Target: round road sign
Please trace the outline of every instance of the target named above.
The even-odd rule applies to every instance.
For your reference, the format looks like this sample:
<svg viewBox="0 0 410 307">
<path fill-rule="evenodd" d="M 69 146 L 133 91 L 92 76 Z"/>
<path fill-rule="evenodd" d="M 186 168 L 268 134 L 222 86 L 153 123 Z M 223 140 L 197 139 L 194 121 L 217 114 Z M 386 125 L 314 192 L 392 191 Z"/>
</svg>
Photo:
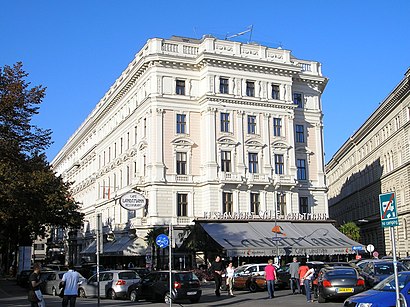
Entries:
<svg viewBox="0 0 410 307">
<path fill-rule="evenodd" d="M 375 249 L 373 245 L 371 244 L 370 244 L 366 246 L 366 250 L 370 253 L 372 253 L 374 250 Z"/>
</svg>

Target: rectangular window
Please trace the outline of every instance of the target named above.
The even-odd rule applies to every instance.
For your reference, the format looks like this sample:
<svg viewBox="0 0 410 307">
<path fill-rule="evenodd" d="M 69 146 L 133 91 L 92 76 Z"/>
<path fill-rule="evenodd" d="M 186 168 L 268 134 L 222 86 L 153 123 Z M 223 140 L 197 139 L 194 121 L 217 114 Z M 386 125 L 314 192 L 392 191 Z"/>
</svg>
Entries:
<svg viewBox="0 0 410 307">
<path fill-rule="evenodd" d="M 176 94 L 179 95 L 185 95 L 185 80 L 176 80 Z"/>
<path fill-rule="evenodd" d="M 300 108 L 303 108 L 303 104 L 302 95 L 301 93 L 293 93 L 293 103 L 297 105 L 299 109 Z"/>
<path fill-rule="evenodd" d="M 123 139 L 121 136 L 120 141 L 120 154 L 124 153 L 123 152 Z"/>
<path fill-rule="evenodd" d="M 229 79 L 225 78 L 220 78 L 220 93 L 223 94 L 229 94 Z"/>
<path fill-rule="evenodd" d="M 220 117 L 221 132 L 228 132 L 230 131 L 229 126 L 230 128 L 230 114 L 228 113 L 221 112 Z"/>
<path fill-rule="evenodd" d="M 281 118 L 273 118 L 273 132 L 274 136 L 278 137 L 281 136 L 282 128 L 282 122 Z"/>
<path fill-rule="evenodd" d="M 248 118 L 248 134 L 256 134 L 256 116 L 254 116 L 248 115 L 247 120 Z"/>
<path fill-rule="evenodd" d="M 275 84 L 272 84 L 272 99 L 279 100 L 280 98 L 280 94 L 279 85 Z"/>
<path fill-rule="evenodd" d="M 256 153 L 249 153 L 248 155 L 249 169 L 249 173 L 258 173 L 258 154 Z"/>
<path fill-rule="evenodd" d="M 255 82 L 253 81 L 246 81 L 246 96 L 253 97 L 255 96 Z"/>
<path fill-rule="evenodd" d="M 229 151 L 221 151 L 221 171 L 224 172 L 231 172 L 231 152 Z"/>
<path fill-rule="evenodd" d="M 284 174 L 284 158 L 283 154 L 275 154 L 275 174 Z"/>
<path fill-rule="evenodd" d="M 187 211 L 188 207 L 188 203 L 187 201 L 188 195 L 186 194 L 177 193 L 177 216 L 188 216 L 188 212 Z"/>
<path fill-rule="evenodd" d="M 135 126 L 134 129 L 134 145 L 137 144 L 138 137 L 138 133 L 137 128 L 139 127 Z"/>
<path fill-rule="evenodd" d="M 176 171 L 178 175 L 186 175 L 187 173 L 187 153 L 185 152 L 177 152 L 176 155 Z"/>
<path fill-rule="evenodd" d="M 186 132 L 186 115 L 184 114 L 177 114 L 176 123 L 176 132 L 179 134 L 185 134 Z"/>
<path fill-rule="evenodd" d="M 277 196 L 277 212 L 281 215 L 285 215 L 286 209 L 286 194 L 281 192 L 276 194 Z"/>
<path fill-rule="evenodd" d="M 304 133 L 304 126 L 302 125 L 296 125 L 295 130 L 295 134 L 296 142 L 299 143 L 303 143 L 305 142 Z"/>
<path fill-rule="evenodd" d="M 259 212 L 260 204 L 259 197 L 259 193 L 251 193 L 250 196 L 250 203 L 251 213 L 255 215 L 257 215 Z"/>
<path fill-rule="evenodd" d="M 308 198 L 306 197 L 300 197 L 299 200 L 299 210 L 301 214 L 305 213 L 309 213 Z"/>
<path fill-rule="evenodd" d="M 34 250 L 44 250 L 45 248 L 45 244 L 34 244 Z"/>
<path fill-rule="evenodd" d="M 297 159 L 297 179 L 300 180 L 306 180 L 306 160 L 302 159 Z"/>
<path fill-rule="evenodd" d="M 228 192 L 223 192 L 222 209 L 222 213 L 232 213 L 233 211 L 233 194 Z"/>
</svg>

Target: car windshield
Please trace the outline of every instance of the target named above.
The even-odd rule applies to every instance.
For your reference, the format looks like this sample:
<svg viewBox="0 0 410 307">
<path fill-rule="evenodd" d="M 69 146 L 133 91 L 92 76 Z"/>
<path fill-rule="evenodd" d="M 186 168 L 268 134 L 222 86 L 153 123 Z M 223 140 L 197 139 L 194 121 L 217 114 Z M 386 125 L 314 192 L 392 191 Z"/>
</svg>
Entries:
<svg viewBox="0 0 410 307">
<path fill-rule="evenodd" d="M 198 277 L 193 273 L 191 272 L 187 273 L 176 273 L 175 275 L 175 279 L 178 281 L 199 281 Z"/>
<path fill-rule="evenodd" d="M 239 267 L 234 271 L 239 274 L 240 273 L 242 273 L 246 271 L 249 267 L 247 266 L 241 266 Z"/>
<path fill-rule="evenodd" d="M 337 269 L 329 271 L 327 273 L 328 276 L 344 275 L 345 276 L 354 276 L 356 275 L 356 271 L 353 269 Z"/>
<path fill-rule="evenodd" d="M 119 279 L 128 280 L 133 279 L 137 279 L 138 277 L 137 278 L 137 273 L 132 271 L 128 272 L 121 272 L 118 274 L 119 278 Z"/>
<path fill-rule="evenodd" d="M 374 287 L 373 288 L 374 290 L 383 291 L 387 291 L 392 292 L 390 291 L 395 291 L 395 285 L 394 274 L 385 279 L 379 283 Z M 405 287 L 410 281 L 410 275 L 408 274 L 398 274 L 398 279 L 399 289 L 401 289 Z"/>
</svg>

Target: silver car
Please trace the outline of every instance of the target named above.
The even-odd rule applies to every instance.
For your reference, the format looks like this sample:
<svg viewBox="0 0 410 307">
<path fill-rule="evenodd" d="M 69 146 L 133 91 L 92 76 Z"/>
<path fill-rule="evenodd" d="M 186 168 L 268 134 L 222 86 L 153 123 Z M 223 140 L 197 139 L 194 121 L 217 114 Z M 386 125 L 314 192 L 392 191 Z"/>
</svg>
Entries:
<svg viewBox="0 0 410 307">
<path fill-rule="evenodd" d="M 58 296 L 61 290 L 60 288 L 59 290 L 59 285 L 62 280 L 63 275 L 68 271 L 53 271 L 48 274 L 48 275 L 43 289 L 45 294 L 50 294 L 54 296 Z M 87 280 L 80 274 L 79 283 L 85 282 Z"/>
<path fill-rule="evenodd" d="M 130 285 L 140 282 L 140 278 L 136 272 L 131 270 L 110 270 L 106 271 L 100 272 L 100 297 L 104 297 L 112 299 L 122 298 L 126 298 L 128 289 Z M 79 288 L 79 297 L 97 297 L 98 288 L 97 277 L 96 273 L 85 282 L 80 283 Z"/>
</svg>

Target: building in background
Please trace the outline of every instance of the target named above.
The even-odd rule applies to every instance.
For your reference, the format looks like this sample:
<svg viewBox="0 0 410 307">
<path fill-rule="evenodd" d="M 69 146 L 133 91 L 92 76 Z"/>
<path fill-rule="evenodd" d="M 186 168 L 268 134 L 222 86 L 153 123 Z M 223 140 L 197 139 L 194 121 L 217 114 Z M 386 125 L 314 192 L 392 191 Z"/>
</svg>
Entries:
<svg viewBox="0 0 410 307">
<path fill-rule="evenodd" d="M 73 182 L 72 193 L 85 215 L 85 226 L 78 231 L 75 240 L 76 251 L 69 258 L 78 263 L 82 257 L 95 255 L 95 246 L 96 214 L 102 214 L 104 235 L 112 240 L 102 256 L 117 257 L 112 261 L 125 263 L 130 256 L 137 262 L 144 261 L 147 252 L 144 238 L 150 230 L 172 223 L 177 233 L 181 232 L 197 218 L 204 218 L 210 212 L 233 217 L 238 216 L 257 217 L 269 211 L 283 217 L 293 214 L 304 216 L 328 213 L 323 156 L 323 133 L 321 96 L 328 80 L 322 75 L 320 62 L 295 59 L 289 50 L 217 39 L 211 36 L 205 36 L 201 39 L 178 37 L 167 39 L 152 38 L 148 41 L 53 160 L 52 164 L 55 171 L 63 176 L 66 181 Z M 119 197 L 132 190 L 138 191 L 148 199 L 145 208 L 137 211 L 128 211 L 120 206 Z"/>
<path fill-rule="evenodd" d="M 397 252 L 399 256 L 409 256 L 410 246 L 409 233 L 410 213 L 410 146 L 410 70 L 408 70 L 404 78 L 363 124 L 343 145 L 335 154 L 326 166 L 330 217 L 336 219 L 340 225 L 352 221 L 356 222 L 361 228 L 361 244 L 373 244 L 381 255 L 392 255 L 392 249 L 389 229 L 381 227 L 380 217 L 379 194 L 390 192 L 395 192 L 400 226 L 396 227 Z"/>
</svg>

